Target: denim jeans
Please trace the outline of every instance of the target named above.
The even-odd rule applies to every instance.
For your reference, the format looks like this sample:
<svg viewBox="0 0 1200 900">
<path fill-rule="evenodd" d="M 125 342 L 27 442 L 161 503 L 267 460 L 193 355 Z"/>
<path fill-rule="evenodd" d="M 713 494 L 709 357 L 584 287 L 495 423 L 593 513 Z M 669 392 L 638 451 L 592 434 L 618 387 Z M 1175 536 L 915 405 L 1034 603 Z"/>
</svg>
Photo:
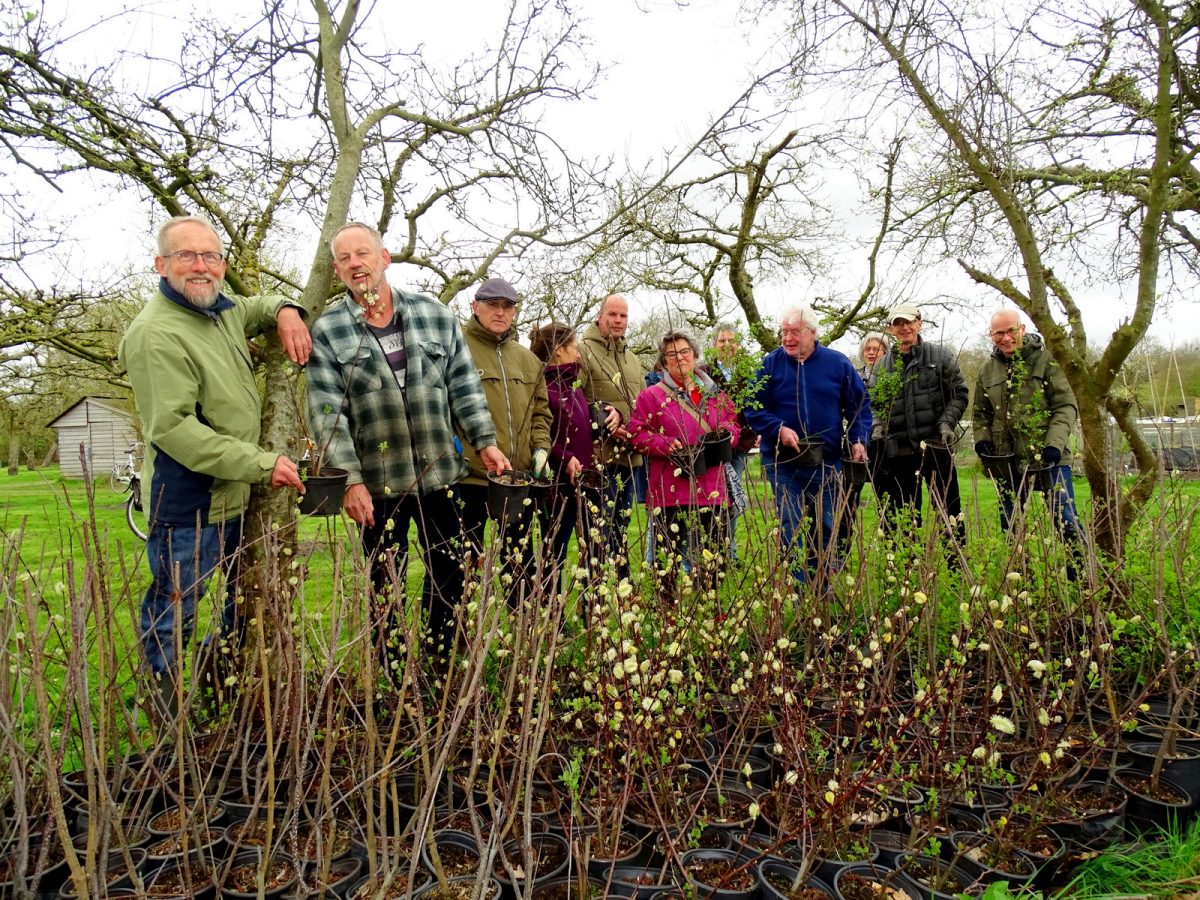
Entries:
<svg viewBox="0 0 1200 900">
<path fill-rule="evenodd" d="M 785 557 L 792 560 L 791 566 L 798 582 L 803 583 L 810 579 L 817 581 L 819 588 L 824 589 L 829 578 L 838 569 L 837 548 L 835 539 L 834 522 L 840 491 L 840 472 L 838 464 L 827 464 L 819 468 L 797 466 L 790 464 L 776 464 L 773 458 L 763 458 L 764 469 L 773 490 L 781 527 L 781 539 Z M 799 531 L 807 515 L 809 520 L 805 537 L 806 563 L 800 566 L 793 556 L 798 553 Z"/>
<path fill-rule="evenodd" d="M 741 452 L 735 450 L 730 466 L 745 488 L 745 473 L 747 466 L 749 454 Z M 728 547 L 730 560 L 737 561 L 737 547 L 736 532 L 738 516 L 730 515 L 728 522 Z"/>
<path fill-rule="evenodd" d="M 1077 545 L 1081 543 L 1082 531 L 1078 517 L 1073 485 L 1072 471 L 1070 465 L 1058 465 L 1051 470 L 1052 490 L 1046 496 L 1047 505 L 1065 543 Z M 1036 487 L 1029 479 L 1023 479 L 1017 488 L 1015 497 L 1012 490 L 1004 489 L 999 490 L 1001 505 L 1001 523 L 1005 533 L 1011 529 L 1017 496 L 1023 506 L 1029 494 Z"/>
<path fill-rule="evenodd" d="M 209 579 L 220 565 L 224 569 L 227 579 L 226 596 L 221 618 L 221 634 L 231 634 L 235 632 L 236 616 L 235 599 L 237 564 L 242 535 L 243 521 L 239 518 L 202 527 L 155 524 L 151 526 L 147 540 L 147 559 L 152 571 L 152 581 L 143 599 L 140 617 L 141 639 L 149 671 L 155 676 L 178 671 L 178 651 L 188 645 L 194 629 L 197 603 L 203 595 Z"/>
<path fill-rule="evenodd" d="M 630 574 L 627 540 L 628 526 L 630 522 L 635 494 L 635 477 L 633 471 L 625 466 L 613 465 L 606 468 L 606 508 L 602 511 L 603 527 L 608 558 L 616 561 L 616 570 L 619 578 L 628 578 Z"/>
</svg>

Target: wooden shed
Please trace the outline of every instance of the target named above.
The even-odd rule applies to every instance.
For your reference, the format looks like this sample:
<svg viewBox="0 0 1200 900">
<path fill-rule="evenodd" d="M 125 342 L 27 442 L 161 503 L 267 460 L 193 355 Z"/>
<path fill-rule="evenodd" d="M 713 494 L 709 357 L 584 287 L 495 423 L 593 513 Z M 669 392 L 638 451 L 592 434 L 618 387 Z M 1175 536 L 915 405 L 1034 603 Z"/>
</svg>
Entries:
<svg viewBox="0 0 1200 900">
<path fill-rule="evenodd" d="M 140 439 L 134 414 L 120 407 L 110 398 L 84 397 L 46 425 L 56 430 L 58 437 L 60 471 L 64 477 L 83 478 L 80 445 L 84 446 L 92 478 L 106 478 L 116 463 L 125 460 L 128 447 Z"/>
</svg>

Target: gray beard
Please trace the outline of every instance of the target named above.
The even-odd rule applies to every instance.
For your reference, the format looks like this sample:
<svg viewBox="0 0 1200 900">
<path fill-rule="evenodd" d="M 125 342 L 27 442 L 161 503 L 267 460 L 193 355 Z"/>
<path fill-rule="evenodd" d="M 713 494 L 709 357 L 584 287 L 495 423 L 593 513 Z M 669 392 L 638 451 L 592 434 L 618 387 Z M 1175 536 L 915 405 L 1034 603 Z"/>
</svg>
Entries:
<svg viewBox="0 0 1200 900">
<path fill-rule="evenodd" d="M 206 299 L 194 299 L 183 294 L 188 303 L 195 308 L 202 310 L 207 310 L 213 307 L 217 301 L 219 296 L 219 290 L 210 297 Z"/>
</svg>

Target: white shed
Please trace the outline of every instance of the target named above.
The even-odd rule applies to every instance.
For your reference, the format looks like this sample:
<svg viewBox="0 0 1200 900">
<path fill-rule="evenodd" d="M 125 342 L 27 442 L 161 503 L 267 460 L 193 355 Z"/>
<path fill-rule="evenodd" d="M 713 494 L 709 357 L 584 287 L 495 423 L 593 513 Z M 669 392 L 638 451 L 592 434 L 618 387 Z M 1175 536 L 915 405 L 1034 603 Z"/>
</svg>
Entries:
<svg viewBox="0 0 1200 900">
<path fill-rule="evenodd" d="M 60 470 L 64 477 L 83 478 L 80 448 L 83 445 L 92 478 L 106 478 L 116 462 L 125 460 L 128 448 L 139 439 L 134 413 L 120 407 L 110 398 L 84 397 L 46 425 L 57 430 Z"/>
</svg>

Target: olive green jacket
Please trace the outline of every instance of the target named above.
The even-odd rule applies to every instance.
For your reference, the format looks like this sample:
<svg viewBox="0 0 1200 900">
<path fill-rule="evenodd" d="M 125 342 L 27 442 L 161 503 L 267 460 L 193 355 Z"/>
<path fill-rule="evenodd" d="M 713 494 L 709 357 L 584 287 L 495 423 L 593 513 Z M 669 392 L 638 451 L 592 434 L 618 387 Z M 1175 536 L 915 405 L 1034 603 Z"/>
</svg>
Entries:
<svg viewBox="0 0 1200 900">
<path fill-rule="evenodd" d="M 584 393 L 590 403 L 606 403 L 617 409 L 621 416 L 622 425 L 628 425 L 634 403 L 645 386 L 645 370 L 639 358 L 627 348 L 623 338 L 604 337 L 597 324 L 591 324 L 584 332 L 580 347 L 582 361 L 580 373 Z M 597 442 L 597 461 L 607 465 L 618 465 L 632 468 L 643 464 L 641 455 L 633 451 L 628 443 L 614 438 L 604 438 Z"/>
<path fill-rule="evenodd" d="M 990 441 L 1000 454 L 1015 453 L 1020 460 L 1028 461 L 1045 446 L 1057 447 L 1062 453 L 1061 465 L 1070 465 L 1069 438 L 1079 418 L 1076 400 L 1064 374 L 1045 347 L 1039 334 L 1027 334 L 1021 349 L 1010 359 L 997 348 L 984 364 L 978 375 L 973 399 L 972 422 L 975 442 Z M 1016 384 L 1014 360 L 1019 355 L 1025 372 L 1020 384 Z"/>
<path fill-rule="evenodd" d="M 519 343 L 515 326 L 500 337 L 485 329 L 473 315 L 463 326 L 465 342 L 477 369 L 495 429 L 498 448 L 506 455 L 514 469 L 527 472 L 531 469 L 533 451 L 539 448 L 549 450 L 551 443 L 551 416 L 543 364 L 532 352 Z M 470 484 L 486 484 L 486 467 L 471 444 L 464 440 L 464 456 L 470 471 L 463 481 Z"/>
</svg>

